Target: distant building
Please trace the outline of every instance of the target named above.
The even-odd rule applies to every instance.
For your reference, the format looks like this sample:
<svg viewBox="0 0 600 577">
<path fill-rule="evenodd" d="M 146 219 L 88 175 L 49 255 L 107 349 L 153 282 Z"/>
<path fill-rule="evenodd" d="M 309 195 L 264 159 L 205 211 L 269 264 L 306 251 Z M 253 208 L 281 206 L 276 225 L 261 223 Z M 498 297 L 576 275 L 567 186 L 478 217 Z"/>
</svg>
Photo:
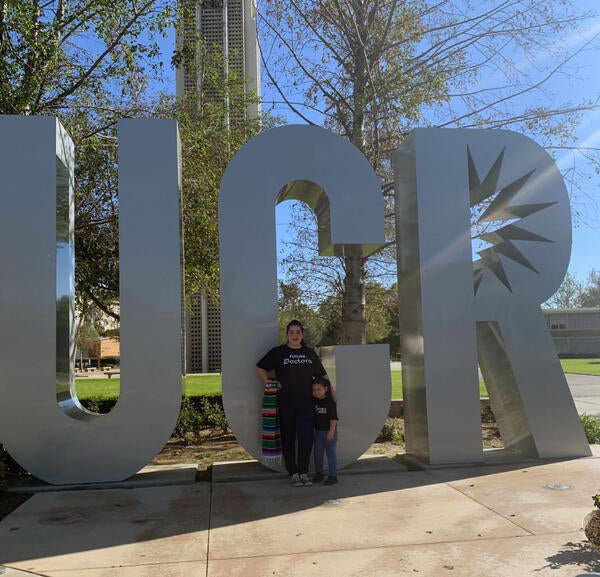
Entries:
<svg viewBox="0 0 600 577">
<path fill-rule="evenodd" d="M 220 308 L 217 304 L 211 302 L 202 294 L 193 299 L 191 312 L 187 314 L 185 323 L 186 327 L 186 357 L 185 361 L 186 373 L 221 372 L 221 331 Z"/>
<path fill-rule="evenodd" d="M 197 38 L 202 38 L 208 48 L 218 48 L 225 58 L 226 66 L 224 76 L 228 70 L 235 71 L 239 78 L 245 78 L 248 91 L 260 96 L 260 68 L 256 21 L 256 11 L 255 0 L 180 0 L 181 5 L 188 8 L 188 17 L 183 27 L 183 32 L 178 39 L 179 47 L 183 46 L 193 53 L 196 49 Z M 189 373 L 208 372 L 221 372 L 221 330 L 219 305 L 211 302 L 202 295 L 198 295 L 193 301 L 191 313 L 186 315 L 185 371 Z M 182 95 L 189 91 L 201 91 L 201 78 L 194 66 L 182 66 L 177 70 L 176 83 L 176 95 Z M 250 103 L 247 112 L 250 117 L 256 118 L 260 112 L 260 103 Z"/>
<path fill-rule="evenodd" d="M 589 357 L 600 356 L 600 308 L 585 308 L 581 309 L 547 309 L 543 311 L 558 355 L 566 357 L 573 356 Z"/>
<path fill-rule="evenodd" d="M 227 68 L 236 72 L 239 78 L 245 78 L 248 91 L 260 95 L 260 66 L 256 22 L 256 11 L 255 0 L 180 0 L 181 5 L 188 8 L 188 16 L 183 28 L 183 34 L 178 38 L 179 45 L 185 46 L 189 52 L 194 52 L 197 40 L 200 36 L 208 48 L 218 47 L 225 58 Z M 181 95 L 187 92 L 201 90 L 201 80 L 194 66 L 182 66 L 177 70 L 176 81 L 176 94 Z M 257 117 L 260 110 L 258 103 L 251 103 L 248 112 L 251 117 Z"/>
<path fill-rule="evenodd" d="M 75 354 L 75 364 L 78 369 L 91 368 L 99 368 L 107 361 L 112 365 L 120 365 L 120 340 L 108 337 L 103 337 L 86 347 L 82 346 L 77 348 Z"/>
</svg>

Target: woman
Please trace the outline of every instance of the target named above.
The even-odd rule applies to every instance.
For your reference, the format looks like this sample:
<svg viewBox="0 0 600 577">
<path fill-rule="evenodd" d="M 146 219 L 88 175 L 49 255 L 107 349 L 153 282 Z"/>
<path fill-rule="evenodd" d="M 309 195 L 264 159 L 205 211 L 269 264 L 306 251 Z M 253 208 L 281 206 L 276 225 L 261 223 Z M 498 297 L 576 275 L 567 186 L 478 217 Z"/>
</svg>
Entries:
<svg viewBox="0 0 600 577">
<path fill-rule="evenodd" d="M 293 320 L 286 326 L 286 343 L 270 350 L 257 364 L 257 371 L 262 381 L 266 383 L 273 379 L 268 372 L 273 371 L 281 386 L 278 395 L 278 402 L 283 458 L 293 486 L 308 486 L 313 485 L 308 476 L 308 470 L 313 441 L 314 415 L 314 402 L 312 394 L 312 385 L 315 378 L 326 376 L 326 371 L 314 350 L 306 346 L 303 339 L 303 326 L 298 320 Z"/>
</svg>

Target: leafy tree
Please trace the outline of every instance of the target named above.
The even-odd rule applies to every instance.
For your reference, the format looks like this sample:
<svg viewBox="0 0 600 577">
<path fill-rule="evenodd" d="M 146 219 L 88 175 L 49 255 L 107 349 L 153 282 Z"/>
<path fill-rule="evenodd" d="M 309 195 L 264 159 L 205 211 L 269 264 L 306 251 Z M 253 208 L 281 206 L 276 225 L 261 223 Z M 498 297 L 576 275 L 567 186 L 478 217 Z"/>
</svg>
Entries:
<svg viewBox="0 0 600 577">
<path fill-rule="evenodd" d="M 506 0 L 501 2 L 405 0 L 273 0 L 262 4 L 259 16 L 261 41 L 266 76 L 289 110 L 304 122 L 322 124 L 349 139 L 367 156 L 380 178 L 389 222 L 389 248 L 393 243 L 393 190 L 390 155 L 414 126 L 510 128 L 530 134 L 548 148 L 566 146 L 581 113 L 597 106 L 597 101 L 559 102 L 549 92 L 553 78 L 570 73 L 569 65 L 578 52 L 591 49 L 594 38 L 573 51 L 566 39 L 594 18 L 591 12 L 576 13 L 571 3 L 555 0 Z M 358 254 L 347 253 L 336 269 L 342 273 L 342 342 L 357 343 L 366 341 L 365 289 L 370 264 Z M 313 270 L 323 266 L 324 260 L 313 260 Z M 291 255 L 290 260 L 304 257 L 302 252 Z M 392 248 L 378 258 L 393 256 Z"/>
<path fill-rule="evenodd" d="M 399 329 L 397 292 L 395 284 L 389 288 L 371 280 L 366 287 L 366 343 L 388 343 L 392 354 L 399 351 Z M 322 336 L 320 346 L 338 345 L 342 341 L 342 310 L 343 302 L 340 294 L 326 296 L 318 308 L 318 315 L 322 324 Z"/>
<path fill-rule="evenodd" d="M 288 284 L 280 281 L 278 286 L 279 332 L 279 336 L 280 342 L 285 342 L 286 338 L 286 326 L 292 320 L 297 319 L 303 324 L 304 330 L 304 340 L 312 346 L 319 345 L 321 338 L 321 329 L 322 321 L 319 315 L 309 306 L 303 302 L 303 297 L 302 292 L 298 285 L 292 283 Z"/>
<path fill-rule="evenodd" d="M 182 173 L 186 295 L 203 291 L 214 297 L 218 286 L 217 194 L 222 173 L 235 151 L 261 127 L 258 119 L 248 119 L 245 113 L 248 103 L 256 101 L 256 95 L 245 94 L 244 81 L 231 72 L 225 77 L 223 56 L 214 51 L 205 50 L 199 38 L 198 53 L 174 51 L 173 65 L 199 66 L 202 90 L 177 100 L 171 96 L 154 95 L 150 89 L 150 80 L 162 80 L 163 67 L 158 42 L 168 29 L 180 23 L 176 0 L 80 0 L 64 1 L 8 0 L 0 6 L 0 114 L 57 114 L 75 143 L 76 157 L 75 192 L 76 220 L 75 225 L 77 305 L 82 318 L 93 316 L 99 311 L 117 320 L 119 316 L 117 135 L 115 122 L 122 117 L 170 117 L 178 119 L 182 144 Z"/>
<path fill-rule="evenodd" d="M 75 235 L 77 262 L 76 274 L 77 298 L 81 315 L 86 318 L 92 308 L 118 319 L 118 241 L 117 230 L 118 198 L 116 170 L 117 155 L 115 126 L 117 118 L 149 115 L 145 99 L 150 80 L 161 80 L 164 66 L 160 58 L 159 41 L 176 22 L 177 10 L 175 0 L 69 0 L 5 0 L 0 7 L 0 113 L 27 115 L 55 114 L 61 120 L 74 141 L 76 153 L 75 196 L 76 214 Z"/>
<path fill-rule="evenodd" d="M 592 269 L 589 274 L 587 283 L 581 293 L 579 300 L 579 305 L 582 307 L 600 307 L 600 272 L 594 269 Z"/>
<path fill-rule="evenodd" d="M 100 338 L 98 332 L 92 323 L 88 321 L 83 321 L 78 328 L 76 338 L 77 346 L 80 350 L 84 349 L 89 352 L 94 352 L 99 342 Z"/>
<path fill-rule="evenodd" d="M 163 96 L 155 103 L 137 111 L 136 116 L 151 116 L 177 118 L 181 143 L 182 179 L 182 211 L 184 236 L 185 290 L 187 297 L 203 292 L 213 299 L 218 299 L 219 269 L 218 230 L 218 194 L 220 181 L 227 165 L 240 146 L 261 129 L 261 119 L 245 118 L 249 102 L 255 102 L 256 96 L 245 92 L 244 79 L 237 78 L 233 72 L 225 79 L 218 73 L 224 69 L 222 58 L 212 52 L 203 59 L 203 89 L 197 93 L 190 93 L 178 98 Z M 80 179 L 77 194 L 79 208 L 76 235 L 77 263 L 77 279 L 82 308 L 88 302 L 118 319 L 118 186 L 116 170 L 117 142 L 113 126 L 100 135 L 87 139 L 78 150 L 79 170 L 85 178 Z M 77 234 L 87 225 L 89 234 Z M 229 104 L 221 97 L 226 90 Z M 263 123 L 268 126 L 271 119 L 267 117 Z"/>
<path fill-rule="evenodd" d="M 222 55 L 210 50 L 202 53 L 201 90 L 196 93 L 190 93 L 171 103 L 173 107 L 170 113 L 178 120 L 182 149 L 182 180 L 186 294 L 191 296 L 203 292 L 214 300 L 218 300 L 219 270 L 218 224 L 218 197 L 220 182 L 226 168 L 235 153 L 250 138 L 264 128 L 270 127 L 276 120 L 267 115 L 260 118 L 251 118 L 247 113 L 249 104 L 257 102 L 257 95 L 246 92 L 245 81 L 230 70 L 227 77 L 223 78 L 224 60 Z"/>
<path fill-rule="evenodd" d="M 146 87 L 148 74 L 160 77 L 163 64 L 160 59 L 158 40 L 174 24 L 176 15 L 175 2 L 162 0 L 57 0 L 5 0 L 0 7 L 0 112 L 4 114 L 59 114 L 63 111 L 78 108 L 99 108 L 105 103 L 107 93 L 112 95 L 111 102 L 133 102 L 142 87 Z"/>
<path fill-rule="evenodd" d="M 341 327 L 342 311 L 342 300 L 340 294 L 333 294 L 326 297 L 320 305 L 318 309 L 318 314 L 322 324 L 322 337 L 319 344 L 322 346 L 332 346 L 342 343 Z"/>
<path fill-rule="evenodd" d="M 545 307 L 563 309 L 577 308 L 580 306 L 582 295 L 584 289 L 583 285 L 575 276 L 568 272 L 556 293 L 544 304 Z"/>
<path fill-rule="evenodd" d="M 392 354 L 398 349 L 399 326 L 398 313 L 398 301 L 396 285 L 388 288 L 376 282 L 369 282 L 366 287 L 366 323 L 367 343 L 389 343 Z"/>
</svg>

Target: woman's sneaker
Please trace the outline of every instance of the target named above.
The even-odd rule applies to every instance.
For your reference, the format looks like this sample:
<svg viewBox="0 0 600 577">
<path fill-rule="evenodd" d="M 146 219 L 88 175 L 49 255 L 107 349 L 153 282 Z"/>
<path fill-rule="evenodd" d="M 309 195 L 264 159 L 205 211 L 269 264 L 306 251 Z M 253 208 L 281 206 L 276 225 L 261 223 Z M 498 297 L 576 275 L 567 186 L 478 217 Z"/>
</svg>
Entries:
<svg viewBox="0 0 600 577">
<path fill-rule="evenodd" d="M 291 482 L 292 486 L 297 487 L 302 487 L 304 484 L 301 479 L 299 474 L 298 473 L 294 473 L 291 477 Z"/>
<path fill-rule="evenodd" d="M 304 473 L 299 475 L 299 479 L 301 482 L 303 486 L 312 486 L 312 481 L 311 481 L 306 473 Z"/>
<path fill-rule="evenodd" d="M 330 485 L 337 484 L 338 482 L 337 476 L 328 476 L 326 480 L 325 480 L 323 484 L 326 485 Z"/>
<path fill-rule="evenodd" d="M 314 482 L 312 483 L 318 483 L 322 482 L 325 478 L 323 474 L 321 473 L 316 473 L 313 477 L 312 481 Z"/>
</svg>

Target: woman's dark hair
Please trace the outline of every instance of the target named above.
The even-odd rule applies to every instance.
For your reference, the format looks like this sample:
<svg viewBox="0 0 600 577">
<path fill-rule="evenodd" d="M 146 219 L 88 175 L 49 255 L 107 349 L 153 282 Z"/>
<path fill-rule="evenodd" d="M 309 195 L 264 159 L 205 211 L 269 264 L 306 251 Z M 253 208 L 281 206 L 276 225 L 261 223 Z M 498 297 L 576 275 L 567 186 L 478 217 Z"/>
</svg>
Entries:
<svg viewBox="0 0 600 577">
<path fill-rule="evenodd" d="M 286 327 L 286 334 L 288 333 L 290 328 L 293 326 L 299 326 L 302 332 L 304 332 L 304 330 L 303 326 L 301 322 L 295 319 L 289 322 Z"/>
<path fill-rule="evenodd" d="M 320 377 L 315 378 L 313 384 L 318 384 L 323 386 L 326 390 L 326 396 L 331 396 L 333 395 L 333 391 L 331 382 L 328 377 L 324 376 L 320 376 Z"/>
<path fill-rule="evenodd" d="M 303 326 L 301 322 L 295 319 L 289 322 L 286 327 L 286 336 L 292 326 L 298 326 L 303 334 L 304 334 L 304 330 Z M 304 338 L 303 340 L 302 338 L 301 343 L 302 346 L 306 346 L 305 343 Z"/>
</svg>

